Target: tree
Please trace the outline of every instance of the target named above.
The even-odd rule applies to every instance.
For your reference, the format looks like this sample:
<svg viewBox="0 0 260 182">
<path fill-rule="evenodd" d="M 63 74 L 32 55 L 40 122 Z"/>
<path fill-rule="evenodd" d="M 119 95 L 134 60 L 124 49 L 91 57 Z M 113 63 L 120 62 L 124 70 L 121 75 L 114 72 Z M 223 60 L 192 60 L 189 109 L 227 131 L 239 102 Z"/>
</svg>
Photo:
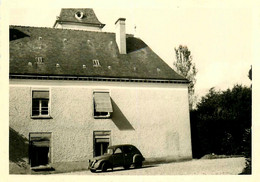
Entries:
<svg viewBox="0 0 260 182">
<path fill-rule="evenodd" d="M 240 85 L 235 85 L 232 89 L 228 89 L 224 91 L 217 91 L 213 88 L 210 89 L 208 94 L 205 95 L 198 104 L 196 110 L 191 112 L 191 123 L 192 145 L 194 157 L 200 157 L 206 154 L 210 153 L 231 155 L 242 154 L 246 156 L 246 157 L 250 157 L 251 151 L 251 121 L 252 117 L 251 113 L 252 109 L 252 88 Z"/>
<path fill-rule="evenodd" d="M 193 109 L 196 101 L 196 97 L 194 94 L 194 87 L 196 82 L 196 78 L 195 77 L 198 71 L 197 70 L 194 63 L 192 63 L 192 58 L 191 53 L 187 47 L 188 46 L 184 46 L 180 45 L 177 49 L 175 47 L 176 61 L 172 64 L 175 66 L 177 73 L 189 80 L 190 82 L 188 86 L 189 102 L 189 108 L 190 110 Z"/>
<path fill-rule="evenodd" d="M 252 82 L 252 65 L 248 73 L 248 76 L 249 78 Z"/>
</svg>

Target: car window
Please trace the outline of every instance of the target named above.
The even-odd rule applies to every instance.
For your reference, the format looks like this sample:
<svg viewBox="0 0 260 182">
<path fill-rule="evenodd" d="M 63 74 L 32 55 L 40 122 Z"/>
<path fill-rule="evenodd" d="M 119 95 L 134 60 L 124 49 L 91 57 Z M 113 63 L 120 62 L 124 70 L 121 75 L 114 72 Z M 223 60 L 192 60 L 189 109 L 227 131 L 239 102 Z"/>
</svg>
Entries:
<svg viewBox="0 0 260 182">
<path fill-rule="evenodd" d="M 127 153 L 131 153 L 133 149 L 132 148 L 131 146 L 124 146 L 124 152 Z"/>
<path fill-rule="evenodd" d="M 121 152 L 123 151 L 119 148 L 117 148 L 114 153 L 115 154 L 123 153 Z"/>
</svg>

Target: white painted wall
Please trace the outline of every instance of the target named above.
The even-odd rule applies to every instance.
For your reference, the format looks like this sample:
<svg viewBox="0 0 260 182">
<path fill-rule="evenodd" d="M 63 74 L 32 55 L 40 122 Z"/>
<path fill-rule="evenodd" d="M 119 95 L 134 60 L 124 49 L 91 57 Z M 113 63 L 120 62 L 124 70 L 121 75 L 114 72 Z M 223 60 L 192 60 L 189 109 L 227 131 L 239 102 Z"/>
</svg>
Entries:
<svg viewBox="0 0 260 182">
<path fill-rule="evenodd" d="M 111 130 L 111 145 L 128 143 L 133 144 L 138 147 L 147 160 L 163 158 L 175 159 L 192 158 L 189 112 L 188 103 L 188 94 L 187 85 L 183 84 L 143 83 L 97 82 L 84 81 L 24 80 L 10 79 L 10 126 L 28 139 L 29 132 L 52 132 L 52 162 L 85 161 L 93 156 L 93 131 L 102 130 Z M 31 88 L 50 88 L 51 110 L 51 115 L 52 119 L 31 119 Z M 93 119 L 93 91 L 101 89 L 109 90 L 112 99 L 116 106 L 110 119 Z M 125 130 L 131 128 L 133 130 Z"/>
</svg>

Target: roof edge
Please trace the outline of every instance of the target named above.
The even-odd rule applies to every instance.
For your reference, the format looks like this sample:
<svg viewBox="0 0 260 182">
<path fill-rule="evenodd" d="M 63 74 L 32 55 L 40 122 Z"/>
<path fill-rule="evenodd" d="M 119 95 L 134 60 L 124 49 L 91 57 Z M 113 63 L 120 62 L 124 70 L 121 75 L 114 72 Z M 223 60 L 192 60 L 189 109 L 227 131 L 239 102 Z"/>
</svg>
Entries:
<svg viewBox="0 0 260 182">
<path fill-rule="evenodd" d="M 99 24 L 91 23 L 78 22 L 68 21 L 56 20 L 53 26 L 54 29 L 57 23 L 60 23 L 61 24 L 65 22 L 65 23 L 69 23 L 77 25 L 77 24 L 86 25 L 91 25 L 97 27 L 101 27 L 102 28 L 107 24 L 101 24 L 103 23 Z"/>
<path fill-rule="evenodd" d="M 98 31 L 92 31 L 77 29 L 73 29 L 61 28 L 45 27 L 30 26 L 20 25 L 9 25 L 9 29 L 14 28 L 26 28 L 45 29 L 57 30 L 62 31 L 62 30 L 69 31 L 78 31 L 89 32 L 102 33 L 111 34 L 115 34 L 114 32 Z M 130 33 L 129 35 L 131 36 Z"/>
<path fill-rule="evenodd" d="M 9 77 L 9 79 L 34 79 L 39 80 L 37 79 L 44 80 L 71 80 L 90 81 L 103 81 L 122 82 L 139 82 L 158 83 L 171 83 L 184 84 L 188 84 L 191 82 L 186 79 L 184 80 L 168 79 L 164 79 L 146 78 L 125 78 L 103 77 L 98 77 L 80 76 L 52 76 L 48 75 L 44 76 L 40 75 L 22 75 L 10 74 Z"/>
</svg>

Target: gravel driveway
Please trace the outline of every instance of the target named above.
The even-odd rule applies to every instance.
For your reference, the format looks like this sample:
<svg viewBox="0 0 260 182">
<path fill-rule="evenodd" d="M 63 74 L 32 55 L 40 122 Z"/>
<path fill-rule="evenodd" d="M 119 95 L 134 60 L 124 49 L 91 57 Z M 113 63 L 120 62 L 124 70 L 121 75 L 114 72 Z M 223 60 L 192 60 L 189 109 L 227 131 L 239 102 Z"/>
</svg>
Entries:
<svg viewBox="0 0 260 182">
<path fill-rule="evenodd" d="M 89 171 L 84 171 L 68 173 L 58 174 L 56 175 L 65 175 L 63 174 L 71 175 L 75 175 L 73 174 L 80 175 L 236 175 L 242 172 L 245 165 L 245 158 L 241 157 L 237 158 L 232 158 L 210 159 L 204 159 L 194 160 L 183 162 L 170 163 L 166 164 L 151 165 L 147 165 L 140 169 L 133 169 L 125 170 L 121 168 L 115 168 L 114 171 L 109 170 L 106 172 L 101 173 L 101 172 L 92 173 Z"/>
</svg>

